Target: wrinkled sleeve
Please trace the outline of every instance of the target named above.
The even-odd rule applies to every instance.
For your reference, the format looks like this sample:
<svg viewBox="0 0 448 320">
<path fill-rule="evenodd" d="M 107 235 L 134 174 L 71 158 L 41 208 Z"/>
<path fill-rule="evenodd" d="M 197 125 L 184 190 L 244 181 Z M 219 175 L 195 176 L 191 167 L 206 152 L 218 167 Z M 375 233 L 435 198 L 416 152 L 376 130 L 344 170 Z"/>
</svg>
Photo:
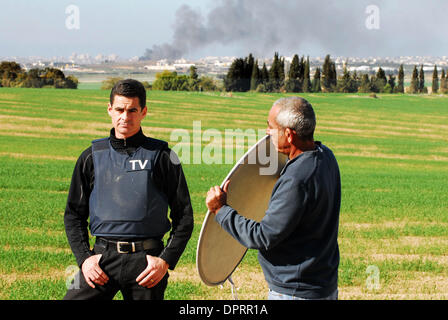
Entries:
<svg viewBox="0 0 448 320">
<path fill-rule="evenodd" d="M 193 213 L 188 186 L 181 164 L 174 152 L 167 148 L 161 154 L 156 164 L 156 169 L 154 173 L 154 178 L 156 183 L 167 194 L 170 210 L 170 216 L 172 227 L 166 246 L 159 257 L 163 259 L 169 264 L 169 268 L 173 270 L 178 262 L 191 236 L 194 226 Z"/>
<path fill-rule="evenodd" d="M 221 226 L 225 230 L 234 238 L 244 246 L 251 249 L 268 250 L 274 247 L 285 238 L 290 235 L 299 223 L 304 211 L 304 204 L 307 196 L 304 188 L 291 178 L 284 178 L 275 185 L 266 214 L 260 222 L 248 219 L 241 215 L 234 209 L 227 205 L 223 206 L 216 215 L 215 219 Z"/>
<path fill-rule="evenodd" d="M 76 163 L 72 176 L 64 217 L 64 222 L 67 238 L 70 246 L 76 259 L 78 265 L 80 268 L 84 260 L 94 254 L 90 249 L 88 229 L 89 205 L 89 199 L 93 186 L 93 162 L 92 160 L 91 147 L 81 154 Z"/>
</svg>

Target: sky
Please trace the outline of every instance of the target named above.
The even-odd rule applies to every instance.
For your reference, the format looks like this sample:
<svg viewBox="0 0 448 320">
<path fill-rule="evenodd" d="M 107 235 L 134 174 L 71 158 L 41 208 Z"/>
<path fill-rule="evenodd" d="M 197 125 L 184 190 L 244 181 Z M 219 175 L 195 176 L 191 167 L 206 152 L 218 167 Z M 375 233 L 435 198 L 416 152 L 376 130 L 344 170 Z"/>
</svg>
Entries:
<svg viewBox="0 0 448 320">
<path fill-rule="evenodd" d="M 42 56 L 46 57 L 61 56 L 67 57 L 74 53 L 87 53 L 93 56 L 100 54 L 116 54 L 123 58 L 146 56 L 150 58 L 197 58 L 210 55 L 219 56 L 245 56 L 252 53 L 258 57 L 272 57 L 275 51 L 288 57 L 294 54 L 316 56 L 330 54 L 334 56 L 448 56 L 447 32 L 448 28 L 448 0 L 197 0 L 193 1 L 179 0 L 129 0 L 123 1 L 97 0 L 0 0 L 0 56 Z"/>
</svg>

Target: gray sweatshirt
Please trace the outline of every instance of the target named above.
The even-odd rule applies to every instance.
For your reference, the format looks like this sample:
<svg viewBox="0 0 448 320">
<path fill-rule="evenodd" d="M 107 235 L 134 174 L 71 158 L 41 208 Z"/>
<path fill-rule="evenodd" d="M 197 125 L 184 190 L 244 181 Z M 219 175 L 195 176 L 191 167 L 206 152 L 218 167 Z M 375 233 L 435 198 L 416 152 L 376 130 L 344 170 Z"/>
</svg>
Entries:
<svg viewBox="0 0 448 320">
<path fill-rule="evenodd" d="M 258 258 L 270 289 L 284 294 L 313 299 L 323 298 L 334 292 L 337 288 L 339 257 L 339 250 L 337 241 L 341 192 L 340 175 L 337 162 L 331 150 L 317 141 L 316 150 L 305 152 L 293 159 L 288 161 L 273 189 L 265 217 L 259 222 L 245 218 L 228 205 L 223 206 L 216 215 L 216 221 L 230 234 L 245 247 L 259 250 Z"/>
</svg>

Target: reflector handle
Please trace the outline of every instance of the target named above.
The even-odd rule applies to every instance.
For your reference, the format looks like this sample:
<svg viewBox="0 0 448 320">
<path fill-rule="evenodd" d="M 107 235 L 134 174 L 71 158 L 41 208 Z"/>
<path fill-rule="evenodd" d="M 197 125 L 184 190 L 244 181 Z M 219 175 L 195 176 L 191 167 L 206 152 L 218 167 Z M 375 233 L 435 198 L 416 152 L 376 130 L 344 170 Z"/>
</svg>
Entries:
<svg viewBox="0 0 448 320">
<path fill-rule="evenodd" d="M 231 290 L 232 294 L 234 300 L 238 300 L 237 292 L 235 291 L 237 291 L 233 281 L 230 275 L 228 278 L 228 280 L 231 286 Z"/>
</svg>

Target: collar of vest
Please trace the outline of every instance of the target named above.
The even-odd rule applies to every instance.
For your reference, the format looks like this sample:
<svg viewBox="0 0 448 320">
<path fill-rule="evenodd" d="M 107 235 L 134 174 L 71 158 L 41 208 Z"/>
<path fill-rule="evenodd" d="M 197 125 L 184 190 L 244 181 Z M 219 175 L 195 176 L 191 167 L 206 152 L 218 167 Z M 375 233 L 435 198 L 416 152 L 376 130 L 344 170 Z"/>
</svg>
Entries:
<svg viewBox="0 0 448 320">
<path fill-rule="evenodd" d="M 113 127 L 110 132 L 110 141 L 113 148 L 118 151 L 122 150 L 126 150 L 128 148 L 136 148 L 142 146 L 146 139 L 146 137 L 143 133 L 141 127 L 139 131 L 139 132 L 132 136 L 128 138 L 124 139 L 120 139 L 116 138 L 115 134 L 115 130 Z"/>
</svg>

